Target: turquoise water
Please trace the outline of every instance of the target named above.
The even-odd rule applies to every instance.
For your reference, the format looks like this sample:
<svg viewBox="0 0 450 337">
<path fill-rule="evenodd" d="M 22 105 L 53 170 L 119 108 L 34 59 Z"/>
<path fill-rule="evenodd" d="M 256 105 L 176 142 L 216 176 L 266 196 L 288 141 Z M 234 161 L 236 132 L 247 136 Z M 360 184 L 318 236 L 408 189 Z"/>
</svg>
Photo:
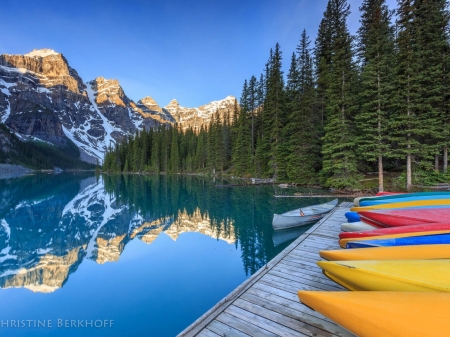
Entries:
<svg viewBox="0 0 450 337">
<path fill-rule="evenodd" d="M 294 199 L 273 197 L 279 190 L 271 186 L 219 188 L 214 185 L 225 183 L 195 177 L 173 176 L 110 176 L 96 177 L 91 175 L 62 173 L 57 175 L 36 175 L 0 181 L 0 324 L 0 335 L 9 336 L 173 336 L 181 331 L 281 251 L 308 227 L 275 236 L 271 224 L 273 213 L 281 213 L 298 207 L 325 202 L 331 198 Z"/>
</svg>

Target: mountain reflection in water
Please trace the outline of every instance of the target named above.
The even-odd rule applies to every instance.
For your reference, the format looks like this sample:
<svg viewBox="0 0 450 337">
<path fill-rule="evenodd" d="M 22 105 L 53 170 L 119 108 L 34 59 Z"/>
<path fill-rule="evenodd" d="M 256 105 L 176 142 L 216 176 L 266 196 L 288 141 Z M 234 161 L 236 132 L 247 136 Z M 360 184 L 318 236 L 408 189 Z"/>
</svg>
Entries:
<svg viewBox="0 0 450 337">
<path fill-rule="evenodd" d="M 83 174 L 66 174 L 56 175 L 39 175 L 0 181 L 0 288 L 26 288 L 35 292 L 50 293 L 63 286 L 84 260 L 89 259 L 101 264 L 118 261 L 127 244 L 135 238 L 151 245 L 159 235 L 166 235 L 175 241 L 182 233 L 197 232 L 228 243 L 235 249 L 240 249 L 246 275 L 252 274 L 285 247 L 290 242 L 274 247 L 272 241 L 271 217 L 276 210 L 284 211 L 298 205 L 298 201 L 285 200 L 281 207 L 273 197 L 273 189 L 264 186 L 233 189 L 218 189 L 208 182 L 197 177 L 120 175 L 96 177 Z"/>
</svg>

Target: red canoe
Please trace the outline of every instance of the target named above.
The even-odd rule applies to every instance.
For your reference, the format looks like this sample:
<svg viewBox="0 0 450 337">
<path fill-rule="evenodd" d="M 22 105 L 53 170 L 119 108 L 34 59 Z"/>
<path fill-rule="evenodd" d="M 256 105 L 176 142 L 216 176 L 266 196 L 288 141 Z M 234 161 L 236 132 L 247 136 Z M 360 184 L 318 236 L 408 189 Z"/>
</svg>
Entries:
<svg viewBox="0 0 450 337">
<path fill-rule="evenodd" d="M 386 196 L 400 194 L 405 194 L 401 192 L 379 192 L 375 195 L 378 196 Z"/>
<path fill-rule="evenodd" d="M 339 239 L 357 238 L 377 236 L 384 235 L 388 235 L 408 233 L 414 233 L 418 232 L 433 231 L 450 230 L 450 223 L 427 223 L 429 224 L 424 224 L 408 226 L 404 226 L 385 228 L 376 229 L 372 230 L 355 232 L 343 232 L 339 234 Z"/>
<path fill-rule="evenodd" d="M 406 226 L 430 223 L 439 223 L 450 222 L 450 207 L 446 207 L 444 208 L 434 208 L 400 209 L 391 209 L 393 210 L 384 209 L 358 212 L 363 222 L 380 226 L 389 227 Z"/>
</svg>

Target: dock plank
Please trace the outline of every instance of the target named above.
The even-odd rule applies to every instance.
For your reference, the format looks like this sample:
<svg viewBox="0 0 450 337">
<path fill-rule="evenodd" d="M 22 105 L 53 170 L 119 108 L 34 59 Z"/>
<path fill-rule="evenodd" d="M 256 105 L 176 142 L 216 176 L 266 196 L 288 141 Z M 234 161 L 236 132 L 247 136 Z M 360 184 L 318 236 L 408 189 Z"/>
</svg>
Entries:
<svg viewBox="0 0 450 337">
<path fill-rule="evenodd" d="M 177 336 L 182 337 L 200 336 L 205 337 L 230 336 L 242 337 L 253 336 L 267 336 L 271 337 L 280 336 L 292 337 L 297 336 L 335 336 L 350 337 L 354 335 L 320 314 L 305 306 L 299 300 L 297 294 L 298 290 L 331 291 L 344 291 L 346 290 L 326 277 L 316 263 L 321 259 L 318 251 L 339 249 L 338 238 L 341 224 L 346 221 L 344 214 L 348 211 L 352 204 L 348 202 L 344 202 L 337 207 L 293 242 L 289 246 L 206 313 Z"/>
<path fill-rule="evenodd" d="M 241 319 L 226 312 L 222 312 L 217 318 L 216 320 L 224 324 L 234 328 L 237 330 L 241 331 L 250 336 L 259 336 L 276 337 L 277 335 L 270 332 L 255 325 Z"/>
<path fill-rule="evenodd" d="M 207 329 L 215 333 L 220 336 L 227 337 L 247 337 L 251 336 L 247 334 L 225 324 L 217 320 L 213 320 L 207 327 Z"/>
</svg>

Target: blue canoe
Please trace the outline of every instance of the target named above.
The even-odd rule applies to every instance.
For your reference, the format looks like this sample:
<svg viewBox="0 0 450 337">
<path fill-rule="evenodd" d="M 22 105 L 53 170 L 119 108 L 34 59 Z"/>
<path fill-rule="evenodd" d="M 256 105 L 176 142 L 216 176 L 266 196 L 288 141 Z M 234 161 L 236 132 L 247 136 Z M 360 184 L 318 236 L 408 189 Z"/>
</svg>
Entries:
<svg viewBox="0 0 450 337">
<path fill-rule="evenodd" d="M 361 221 L 360 217 L 357 212 L 346 212 L 345 215 L 349 223 L 356 222 L 357 222 Z"/>
<path fill-rule="evenodd" d="M 420 200 L 434 200 L 449 199 L 449 195 L 427 195 L 425 196 L 414 196 L 399 198 L 394 198 L 374 200 L 367 199 L 359 202 L 360 206 L 361 207 L 379 205 L 394 203 L 399 202 L 417 201 Z"/>
<path fill-rule="evenodd" d="M 450 234 L 432 234 L 434 235 L 429 235 L 409 237 L 400 238 L 384 239 L 374 240 L 352 241 L 347 243 L 346 248 L 360 248 L 383 247 L 400 246 L 419 245 L 442 244 L 450 244 Z"/>
</svg>

